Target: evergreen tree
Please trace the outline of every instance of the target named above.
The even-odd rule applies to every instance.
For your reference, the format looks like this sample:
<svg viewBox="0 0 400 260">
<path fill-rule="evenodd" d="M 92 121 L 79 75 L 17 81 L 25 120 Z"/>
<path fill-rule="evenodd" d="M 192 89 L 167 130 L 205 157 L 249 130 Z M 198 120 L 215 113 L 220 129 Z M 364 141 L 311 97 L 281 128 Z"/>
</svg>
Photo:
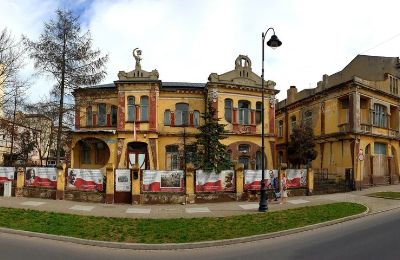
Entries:
<svg viewBox="0 0 400 260">
<path fill-rule="evenodd" d="M 297 168 L 301 165 L 307 165 L 313 160 L 317 158 L 317 153 L 314 149 L 315 145 L 313 131 L 311 127 L 307 125 L 300 128 L 297 127 L 293 129 L 293 133 L 290 137 L 290 141 L 288 145 L 287 151 L 288 155 L 288 161 L 292 164 L 296 166 Z"/>
<path fill-rule="evenodd" d="M 198 128 L 200 132 L 196 137 L 197 138 L 196 145 L 198 149 L 195 160 L 196 167 L 203 170 L 207 172 L 213 172 L 219 173 L 223 170 L 230 169 L 230 163 L 229 154 L 227 153 L 226 146 L 221 143 L 220 140 L 227 138 L 226 134 L 225 125 L 219 123 L 219 118 L 217 117 L 216 110 L 209 101 L 207 111 L 201 116 L 204 120 L 205 124 Z"/>
<path fill-rule="evenodd" d="M 108 55 L 101 56 L 100 50 L 92 50 L 92 39 L 89 31 L 82 33 L 79 18 L 73 15 L 71 11 L 61 10 L 56 10 L 56 19 L 44 24 L 44 30 L 40 36 L 39 40 L 35 42 L 25 38 L 25 42 L 30 51 L 30 56 L 34 61 L 35 68 L 40 72 L 51 76 L 56 82 L 53 91 L 59 98 L 58 116 L 57 149 L 57 163 L 59 162 L 62 145 L 62 137 L 61 132 L 63 128 L 63 118 L 66 111 L 64 100 L 65 95 L 69 94 L 74 90 L 85 85 L 90 85 L 97 84 L 106 76 L 105 64 L 108 60 Z"/>
</svg>

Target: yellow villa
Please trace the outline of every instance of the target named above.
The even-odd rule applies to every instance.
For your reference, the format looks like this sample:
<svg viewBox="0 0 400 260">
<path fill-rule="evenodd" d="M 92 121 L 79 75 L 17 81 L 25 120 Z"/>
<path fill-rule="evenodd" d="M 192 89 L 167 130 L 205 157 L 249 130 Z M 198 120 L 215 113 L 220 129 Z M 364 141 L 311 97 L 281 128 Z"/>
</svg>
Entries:
<svg viewBox="0 0 400 260">
<path fill-rule="evenodd" d="M 77 106 L 75 128 L 72 139 L 71 168 L 104 168 L 109 162 L 116 168 L 126 169 L 137 163 L 141 169 L 162 170 L 171 170 L 184 169 L 185 165 L 191 161 L 196 149 L 193 145 L 198 126 L 203 123 L 201 116 L 205 109 L 206 100 L 211 100 L 214 107 L 216 107 L 222 124 L 226 124 L 225 129 L 229 131 L 228 138 L 223 140 L 231 156 L 231 161 L 243 163 L 246 169 L 261 169 L 261 78 L 252 71 L 251 60 L 246 56 L 240 55 L 235 61 L 234 69 L 223 74 L 211 73 L 206 83 L 164 82 L 160 80 L 158 70 L 149 71 L 142 70 L 140 62 L 140 50 L 135 49 L 133 54 L 136 61 L 135 69 L 129 72 L 119 71 L 117 80 L 109 84 L 93 86 L 76 90 L 74 94 Z M 275 83 L 271 81 L 265 81 L 265 124 L 266 166 L 272 170 L 275 144 L 274 127 L 274 95 L 279 92 L 274 89 Z"/>
<path fill-rule="evenodd" d="M 399 92 L 400 62 L 398 57 L 381 57 L 358 55 L 342 70 L 330 76 L 325 75 L 316 88 L 303 90 L 299 92 L 294 85 L 287 90 L 287 99 L 278 103 L 276 114 L 277 162 L 287 162 L 286 148 L 293 128 L 307 123 L 312 127 L 316 139 L 318 156 L 312 163 L 312 167 L 318 172 L 324 172 L 340 176 L 357 188 L 371 185 L 397 183 L 399 179 Z"/>
</svg>

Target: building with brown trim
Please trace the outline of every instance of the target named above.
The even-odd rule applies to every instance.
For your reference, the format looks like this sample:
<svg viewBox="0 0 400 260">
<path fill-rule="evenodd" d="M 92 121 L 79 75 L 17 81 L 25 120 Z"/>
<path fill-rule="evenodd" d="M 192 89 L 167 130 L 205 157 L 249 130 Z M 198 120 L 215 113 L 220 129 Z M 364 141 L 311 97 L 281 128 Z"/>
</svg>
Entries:
<svg viewBox="0 0 400 260">
<path fill-rule="evenodd" d="M 276 112 L 277 156 L 277 162 L 287 162 L 287 144 L 294 127 L 309 124 L 313 129 L 316 139 L 318 156 L 312 163 L 312 167 L 318 172 L 325 172 L 336 174 L 349 181 L 355 183 L 357 187 L 372 185 L 399 182 L 399 106 L 400 98 L 399 94 L 400 64 L 399 57 L 382 57 L 358 55 L 342 70 L 330 76 L 324 75 L 316 88 L 303 90 L 299 92 L 294 85 L 287 90 L 287 99 L 278 103 Z"/>
</svg>

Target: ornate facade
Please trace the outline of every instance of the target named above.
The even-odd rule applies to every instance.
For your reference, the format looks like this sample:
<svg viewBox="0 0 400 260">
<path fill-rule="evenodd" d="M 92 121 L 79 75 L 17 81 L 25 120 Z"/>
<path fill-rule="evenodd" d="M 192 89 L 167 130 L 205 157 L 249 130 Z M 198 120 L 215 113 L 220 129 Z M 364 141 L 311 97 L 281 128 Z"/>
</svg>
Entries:
<svg viewBox="0 0 400 260">
<path fill-rule="evenodd" d="M 74 94 L 77 106 L 75 128 L 72 140 L 71 166 L 75 168 L 104 168 L 109 162 L 116 168 L 131 168 L 135 162 L 143 169 L 171 170 L 184 168 L 186 164 L 191 161 L 196 149 L 193 145 L 198 126 L 203 123 L 201 116 L 205 109 L 206 100 L 212 100 L 213 106 L 217 108 L 220 123 L 226 124 L 225 129 L 229 131 L 228 138 L 223 140 L 229 151 L 233 162 L 241 162 L 249 169 L 258 169 L 261 164 L 261 78 L 252 71 L 251 62 L 247 56 L 240 55 L 235 61 L 235 69 L 222 74 L 211 73 L 206 83 L 164 82 L 159 79 L 159 74 L 157 70 L 149 72 L 141 68 L 141 51 L 135 48 L 133 55 L 136 61 L 135 69 L 129 72 L 119 71 L 117 80 L 110 84 L 93 86 L 76 90 Z M 275 117 L 274 96 L 278 91 L 274 89 L 275 83 L 268 80 L 265 84 L 265 124 L 266 164 L 267 168 L 273 168 L 274 149 L 275 145 L 274 128 Z"/>
</svg>

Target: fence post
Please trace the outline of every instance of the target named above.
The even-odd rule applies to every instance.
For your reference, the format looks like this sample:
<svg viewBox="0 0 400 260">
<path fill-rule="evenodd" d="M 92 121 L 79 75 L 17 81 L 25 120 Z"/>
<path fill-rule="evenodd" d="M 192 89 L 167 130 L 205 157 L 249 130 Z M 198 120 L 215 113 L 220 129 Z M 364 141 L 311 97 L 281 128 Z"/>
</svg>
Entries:
<svg viewBox="0 0 400 260">
<path fill-rule="evenodd" d="M 108 163 L 106 167 L 106 190 L 105 203 L 108 204 L 112 204 L 114 201 L 114 177 L 114 164 Z"/>
<path fill-rule="evenodd" d="M 240 163 L 236 163 L 238 164 L 235 164 L 235 170 L 236 194 L 236 199 L 239 200 L 242 198 L 244 189 L 244 164 Z"/>
<path fill-rule="evenodd" d="M 15 192 L 15 196 L 18 197 L 23 197 L 23 191 L 25 179 L 24 169 L 21 167 L 20 166 L 17 170 L 17 184 Z"/>
<path fill-rule="evenodd" d="M 64 163 L 59 163 L 56 168 L 57 174 L 57 185 L 56 196 L 56 200 L 62 200 L 64 199 L 65 183 L 65 176 L 66 164 Z"/>
<path fill-rule="evenodd" d="M 313 194 L 314 186 L 314 170 L 312 168 L 308 168 L 307 179 L 307 183 L 308 191 L 307 195 L 311 195 Z"/>
<path fill-rule="evenodd" d="M 186 167 L 186 172 L 185 177 L 186 177 L 185 181 L 186 187 L 186 203 L 195 203 L 195 192 L 194 173 L 195 173 L 194 166 L 192 163 L 188 163 Z"/>
<path fill-rule="evenodd" d="M 140 204 L 141 202 L 141 197 L 140 176 L 140 171 L 139 166 L 138 164 L 134 164 L 132 168 L 132 204 Z"/>
</svg>

